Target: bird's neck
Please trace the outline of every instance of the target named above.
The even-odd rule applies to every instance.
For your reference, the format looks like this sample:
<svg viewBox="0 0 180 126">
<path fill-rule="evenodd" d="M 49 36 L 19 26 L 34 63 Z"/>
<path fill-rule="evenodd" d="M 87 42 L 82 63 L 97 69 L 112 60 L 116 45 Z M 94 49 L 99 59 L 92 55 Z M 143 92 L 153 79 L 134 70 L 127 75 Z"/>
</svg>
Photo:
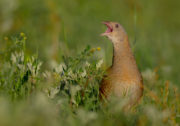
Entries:
<svg viewBox="0 0 180 126">
<path fill-rule="evenodd" d="M 116 68 L 116 69 L 120 67 L 126 67 L 126 66 L 128 67 L 130 65 L 134 65 L 131 63 L 135 61 L 134 58 L 133 54 L 131 50 L 130 45 L 128 40 L 128 36 L 127 35 L 122 38 L 124 39 L 118 40 L 118 42 L 112 42 L 114 43 L 113 46 L 113 56 L 112 67 Z"/>
</svg>

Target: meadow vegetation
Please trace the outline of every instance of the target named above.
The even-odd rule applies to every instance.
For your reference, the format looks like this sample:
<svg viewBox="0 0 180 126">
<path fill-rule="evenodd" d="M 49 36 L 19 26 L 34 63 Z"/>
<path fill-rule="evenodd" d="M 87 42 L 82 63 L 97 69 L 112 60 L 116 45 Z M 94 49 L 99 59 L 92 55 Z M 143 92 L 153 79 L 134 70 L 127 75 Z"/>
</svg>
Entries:
<svg viewBox="0 0 180 126">
<path fill-rule="evenodd" d="M 0 102 L 1 106 L 0 113 L 0 125 L 4 126 L 7 125 L 56 125 L 117 125 L 137 125 L 141 126 L 148 125 L 179 125 L 180 102 L 178 88 L 169 81 L 163 81 L 157 78 L 157 72 L 149 70 L 143 72 L 144 81 L 145 85 L 144 90 L 144 95 L 140 103 L 129 111 L 124 111 L 123 106 L 126 102 L 122 99 L 113 99 L 110 101 L 100 101 L 99 96 L 99 85 L 103 75 L 105 74 L 105 70 L 102 67 L 103 60 L 101 59 L 97 60 L 92 57 L 100 51 L 100 48 L 90 48 L 89 46 L 82 51 L 79 55 L 72 57 L 63 57 L 63 61 L 56 67 L 50 71 L 48 70 L 43 71 L 41 66 L 43 62 L 39 60 L 37 52 L 34 56 L 29 56 L 24 53 L 26 49 L 26 37 L 24 33 L 22 33 L 5 41 L 12 46 L 5 48 L 6 52 L 3 52 L 1 58 L 2 60 L 0 76 Z"/>
</svg>

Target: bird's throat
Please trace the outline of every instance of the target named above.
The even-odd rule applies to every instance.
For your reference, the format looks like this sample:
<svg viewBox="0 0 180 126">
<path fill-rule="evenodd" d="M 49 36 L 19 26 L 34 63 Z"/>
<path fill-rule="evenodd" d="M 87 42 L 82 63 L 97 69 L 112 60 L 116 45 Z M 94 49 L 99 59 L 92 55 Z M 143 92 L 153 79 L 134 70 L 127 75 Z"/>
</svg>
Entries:
<svg viewBox="0 0 180 126">
<path fill-rule="evenodd" d="M 117 68 L 121 69 L 125 67 L 129 67 L 129 65 L 134 65 L 130 63 L 135 62 L 131 60 L 134 60 L 134 57 L 130 47 L 130 45 L 128 41 L 128 38 L 124 38 L 123 41 L 119 40 L 119 42 L 114 43 L 113 46 L 113 52 L 112 67 L 113 67 L 117 69 L 119 69 Z"/>
</svg>

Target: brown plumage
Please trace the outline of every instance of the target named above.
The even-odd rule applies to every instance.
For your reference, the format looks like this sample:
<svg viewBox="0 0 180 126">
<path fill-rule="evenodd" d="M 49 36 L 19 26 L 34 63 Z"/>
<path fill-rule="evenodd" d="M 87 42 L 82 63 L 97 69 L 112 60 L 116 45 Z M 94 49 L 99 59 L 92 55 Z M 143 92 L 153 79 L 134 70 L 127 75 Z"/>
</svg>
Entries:
<svg viewBox="0 0 180 126">
<path fill-rule="evenodd" d="M 125 31 L 122 26 L 118 23 L 114 22 L 104 22 L 104 23 L 108 28 L 106 32 L 101 35 L 106 36 L 111 40 L 111 41 L 113 45 L 113 56 L 112 65 L 107 71 L 107 76 L 104 77 L 101 83 L 100 89 L 101 97 L 109 98 L 112 95 L 116 95 L 114 96 L 120 97 L 126 95 L 129 99 L 128 105 L 133 105 L 138 102 L 138 101 L 141 97 L 143 93 L 143 83 L 141 74 L 138 69 L 135 59 L 131 50 L 127 35 Z"/>
</svg>

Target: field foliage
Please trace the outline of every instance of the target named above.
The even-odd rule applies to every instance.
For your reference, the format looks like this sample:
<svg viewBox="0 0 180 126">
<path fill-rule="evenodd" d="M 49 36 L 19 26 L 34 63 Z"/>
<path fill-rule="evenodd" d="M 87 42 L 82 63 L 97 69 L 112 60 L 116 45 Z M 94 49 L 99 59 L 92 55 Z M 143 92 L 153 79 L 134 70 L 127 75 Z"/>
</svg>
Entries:
<svg viewBox="0 0 180 126">
<path fill-rule="evenodd" d="M 72 57 L 63 57 L 63 62 L 60 62 L 53 70 L 42 70 L 42 66 L 43 62 L 39 60 L 37 52 L 34 56 L 29 56 L 24 53 L 26 49 L 26 36 L 23 32 L 16 36 L 5 40 L 7 44 L 6 51 L 2 53 L 1 58 L 3 62 L 1 62 L 0 83 L 0 125 L 4 126 L 7 125 L 38 125 L 82 125 L 134 125 L 143 126 L 152 125 L 157 126 L 174 125 L 178 126 L 180 121 L 179 117 L 180 109 L 180 103 L 178 87 L 174 85 L 169 81 L 163 81 L 157 78 L 158 73 L 149 69 L 143 72 L 144 82 L 144 95 L 141 101 L 138 105 L 127 111 L 124 111 L 123 107 L 126 102 L 122 99 L 114 99 L 102 102 L 99 98 L 99 85 L 103 75 L 106 73 L 102 66 L 104 60 L 100 59 L 95 59 L 92 57 L 100 51 L 100 47 L 94 48 L 86 47 L 79 55 Z"/>
</svg>

